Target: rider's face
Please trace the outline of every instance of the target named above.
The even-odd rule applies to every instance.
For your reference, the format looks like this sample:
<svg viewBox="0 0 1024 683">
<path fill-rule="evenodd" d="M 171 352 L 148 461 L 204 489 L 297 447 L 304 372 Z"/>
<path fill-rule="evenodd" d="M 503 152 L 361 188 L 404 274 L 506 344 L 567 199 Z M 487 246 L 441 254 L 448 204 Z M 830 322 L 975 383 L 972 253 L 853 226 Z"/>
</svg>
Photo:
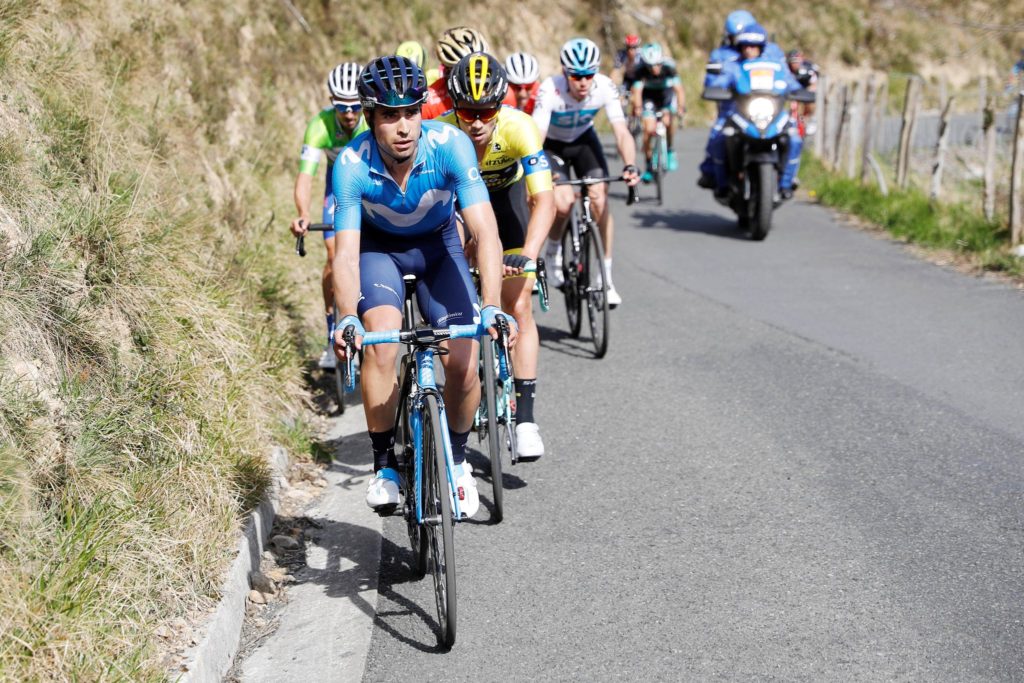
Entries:
<svg viewBox="0 0 1024 683">
<path fill-rule="evenodd" d="M 378 145 L 386 152 L 395 158 L 404 160 L 415 155 L 422 124 L 421 107 L 418 105 L 405 107 L 380 107 L 373 112 L 374 124 L 374 136 Z"/>
<path fill-rule="evenodd" d="M 351 132 L 356 127 L 361 111 L 359 107 L 359 102 L 333 102 L 334 106 L 336 119 L 343 129 L 347 132 Z"/>
<path fill-rule="evenodd" d="M 459 128 L 468 134 L 472 141 L 477 147 L 481 147 L 487 143 L 490 139 L 496 126 L 497 120 L 497 116 L 473 116 L 476 112 L 473 110 L 458 110 L 455 118 L 458 123 Z M 495 109 L 488 109 L 486 114 L 490 114 Z M 467 117 L 472 121 L 466 121 Z M 463 114 L 468 114 L 468 116 L 463 116 Z"/>
<path fill-rule="evenodd" d="M 741 55 L 744 60 L 754 59 L 760 56 L 762 49 L 759 45 L 742 45 L 740 48 Z"/>
<path fill-rule="evenodd" d="M 529 101 L 534 84 L 515 85 L 510 84 L 510 88 L 515 96 L 516 102 L 517 109 L 523 109 Z"/>
<path fill-rule="evenodd" d="M 581 76 L 566 72 L 566 79 L 568 83 L 568 87 L 571 95 L 578 100 L 582 100 L 587 97 L 593 84 L 594 78 L 593 74 Z"/>
</svg>

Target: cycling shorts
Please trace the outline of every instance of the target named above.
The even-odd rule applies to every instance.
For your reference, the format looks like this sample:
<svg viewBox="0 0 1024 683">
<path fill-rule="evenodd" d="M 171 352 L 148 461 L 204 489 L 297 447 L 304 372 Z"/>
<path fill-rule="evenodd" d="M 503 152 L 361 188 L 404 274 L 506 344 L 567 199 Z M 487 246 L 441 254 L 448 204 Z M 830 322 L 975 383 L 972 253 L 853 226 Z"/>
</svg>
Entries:
<svg viewBox="0 0 1024 683">
<path fill-rule="evenodd" d="M 323 203 L 322 222 L 326 224 L 333 225 L 334 221 L 334 214 L 335 200 L 332 188 L 332 164 L 328 164 L 327 169 L 327 179 L 325 189 L 325 194 Z M 323 231 L 323 236 L 325 240 L 332 239 L 335 235 L 335 231 L 332 229 Z"/>
<path fill-rule="evenodd" d="M 589 128 L 572 142 L 564 142 L 549 138 L 545 140 L 544 145 L 552 170 L 554 179 L 569 179 L 568 168 L 572 168 L 577 178 L 605 178 L 609 177 L 607 162 L 604 155 L 602 146 L 597 134 L 593 128 Z"/>
<path fill-rule="evenodd" d="M 364 222 L 360 239 L 360 298 L 358 304 L 358 313 L 361 317 L 369 310 L 378 306 L 392 306 L 401 311 L 404 301 L 404 286 L 403 275 L 417 275 L 416 295 L 421 315 L 434 327 L 446 327 L 457 324 L 472 324 L 479 317 L 477 298 L 454 219 L 446 225 L 433 233 L 405 238 L 382 232 Z"/>
<path fill-rule="evenodd" d="M 643 105 L 642 116 L 645 118 L 654 116 L 660 111 L 672 108 L 674 103 L 675 95 L 674 90 L 667 89 L 644 89 L 642 95 Z"/>
<path fill-rule="evenodd" d="M 526 233 L 530 214 L 525 191 L 525 180 L 521 179 L 508 187 L 490 191 L 490 200 L 497 221 L 500 241 L 504 250 L 517 249 L 524 246 Z"/>
</svg>

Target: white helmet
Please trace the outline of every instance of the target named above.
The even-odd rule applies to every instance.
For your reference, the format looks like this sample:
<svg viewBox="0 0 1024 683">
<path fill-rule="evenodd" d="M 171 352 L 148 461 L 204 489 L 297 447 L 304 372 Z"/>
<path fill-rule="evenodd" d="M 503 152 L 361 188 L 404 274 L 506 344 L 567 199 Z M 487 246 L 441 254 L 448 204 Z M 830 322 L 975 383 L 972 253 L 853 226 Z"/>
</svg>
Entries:
<svg viewBox="0 0 1024 683">
<path fill-rule="evenodd" d="M 585 38 L 575 38 L 566 42 L 562 47 L 560 54 L 560 60 L 562 65 L 569 74 L 576 74 L 588 75 L 597 73 L 600 63 L 600 50 L 594 42 Z"/>
<path fill-rule="evenodd" d="M 509 82 L 516 85 L 532 84 L 539 79 L 539 65 L 536 59 L 530 54 L 523 52 L 517 52 L 508 56 L 505 63 L 505 68 Z"/>
<path fill-rule="evenodd" d="M 363 66 L 355 62 L 341 63 L 330 72 L 327 83 L 332 100 L 347 101 L 355 101 L 359 99 L 358 86 L 358 78 Z"/>
</svg>

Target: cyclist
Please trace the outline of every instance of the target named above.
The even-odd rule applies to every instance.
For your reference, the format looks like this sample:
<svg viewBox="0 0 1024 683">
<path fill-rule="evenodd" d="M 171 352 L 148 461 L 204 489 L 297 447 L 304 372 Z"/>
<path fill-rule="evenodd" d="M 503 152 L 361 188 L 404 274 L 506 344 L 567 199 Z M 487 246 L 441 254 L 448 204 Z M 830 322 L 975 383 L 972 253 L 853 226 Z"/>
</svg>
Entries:
<svg viewBox="0 0 1024 683">
<path fill-rule="evenodd" d="M 424 120 L 436 118 L 452 110 L 453 106 L 447 91 L 446 71 L 450 69 L 464 56 L 473 52 L 484 52 L 488 50 L 486 41 L 477 30 L 467 27 L 454 27 L 446 30 L 439 39 L 436 48 L 436 53 L 442 65 L 440 78 L 430 83 L 427 99 L 423 106 L 422 115 Z M 512 93 L 507 93 L 504 103 L 515 108 L 516 102 Z"/>
<path fill-rule="evenodd" d="M 641 45 L 641 37 L 636 34 L 627 34 L 624 41 L 624 46 L 616 54 L 614 59 L 613 72 L 621 70 L 622 86 L 623 91 L 628 94 L 632 92 L 633 85 L 636 80 L 636 73 L 641 65 L 640 53 Z"/>
<path fill-rule="evenodd" d="M 516 108 L 528 114 L 532 114 L 535 104 L 540 85 L 539 78 L 539 64 L 534 56 L 524 52 L 517 52 L 508 56 L 505 63 L 505 69 L 508 79 L 509 87 L 515 98 Z"/>
<path fill-rule="evenodd" d="M 737 36 L 746 27 L 756 23 L 754 16 L 747 10 L 737 10 L 728 14 L 724 24 L 724 34 L 721 44 L 711 52 L 707 65 L 704 86 L 708 87 L 710 80 L 722 73 L 725 65 L 740 60 L 739 50 L 735 42 Z M 705 159 L 700 166 L 701 174 L 697 184 L 701 187 L 711 189 L 716 187 L 711 156 L 711 150 L 733 110 L 733 104 L 729 102 L 718 103 L 718 116 L 711 129 L 706 147 Z M 785 56 L 780 47 L 771 41 L 764 46 L 763 59 L 773 59 L 784 64 Z"/>
<path fill-rule="evenodd" d="M 806 59 L 800 50 L 796 49 L 787 53 L 787 64 L 790 71 L 803 88 L 815 92 L 820 72 L 819 66 Z M 815 103 L 803 103 L 791 102 L 792 116 L 798 121 L 798 126 L 801 136 L 813 135 L 816 131 L 816 126 L 814 121 Z"/>
<path fill-rule="evenodd" d="M 468 134 L 474 145 L 483 178 L 488 188 L 505 254 L 520 254 L 528 259 L 536 259 L 555 216 L 552 180 L 540 133 L 532 117 L 525 113 L 502 105 L 508 85 L 505 71 L 497 59 L 486 53 L 471 53 L 459 61 L 449 72 L 448 91 L 456 109 L 438 120 L 457 126 Z M 506 276 L 502 286 L 502 308 L 514 316 L 519 326 L 519 337 L 513 353 L 516 396 L 516 420 L 517 454 L 524 460 L 536 459 L 544 455 L 544 446 L 534 416 L 539 346 L 539 337 L 532 311 L 532 273 Z"/>
<path fill-rule="evenodd" d="M 334 199 L 331 193 L 331 175 L 334 162 L 339 152 L 357 135 L 367 129 L 362 116 L 357 90 L 357 78 L 362 66 L 354 61 L 338 65 L 329 74 L 327 84 L 332 106 L 323 110 L 309 122 L 306 128 L 293 195 L 299 216 L 292 221 L 290 228 L 295 236 L 304 235 L 308 231 L 312 185 L 322 154 L 327 156 L 327 171 L 322 214 L 322 221 L 327 224 L 333 221 Z M 322 275 L 322 292 L 324 300 L 328 341 L 319 361 L 320 368 L 331 369 L 336 368 L 336 357 L 331 349 L 330 336 L 333 331 L 333 290 L 331 270 L 334 256 L 334 231 L 324 231 L 324 240 L 327 256 Z"/>
<path fill-rule="evenodd" d="M 774 59 L 763 58 L 767 42 L 767 33 L 763 27 L 755 23 L 746 26 L 736 37 L 735 43 L 740 51 L 740 60 L 725 64 L 722 73 L 709 80 L 709 86 L 734 90 L 741 77 L 741 71 L 756 69 L 774 71 L 774 82 L 784 81 L 789 92 L 800 90 L 801 86 L 795 79 L 786 66 Z M 779 189 L 783 199 L 792 198 L 795 177 L 799 169 L 800 155 L 802 148 L 802 141 L 792 121 L 786 131 L 789 141 L 789 147 L 787 163 L 780 176 Z M 726 193 L 728 180 L 725 165 L 726 144 L 725 135 L 720 135 L 712 148 L 716 186 L 716 197 Z"/>
<path fill-rule="evenodd" d="M 600 50 L 594 42 L 585 38 L 574 38 L 564 44 L 560 52 L 562 73 L 545 79 L 540 88 L 533 116 L 542 135 L 555 178 L 568 178 L 568 167 L 572 167 L 578 177 L 609 177 L 609 172 L 601 143 L 593 126 L 593 119 L 603 108 L 613 129 L 619 156 L 624 161 L 623 174 L 631 186 L 639 183 L 639 176 L 635 163 L 635 143 L 627 128 L 618 92 L 611 78 L 597 72 L 600 65 Z M 623 301 L 611 282 L 614 221 L 607 208 L 607 183 L 590 186 L 591 205 L 606 248 L 605 277 L 609 288 L 607 298 L 609 306 L 614 307 Z M 555 197 L 557 215 L 546 249 L 546 259 L 552 279 L 557 284 L 562 283 L 560 242 L 576 195 L 569 186 L 556 186 Z"/>
<path fill-rule="evenodd" d="M 417 41 L 405 41 L 399 45 L 396 50 L 395 54 L 406 58 L 413 62 L 424 71 L 427 83 L 431 83 L 441 75 L 437 67 L 427 68 L 427 56 L 424 47 Z"/>
<path fill-rule="evenodd" d="M 632 107 L 634 116 L 643 116 L 643 145 L 646 162 L 646 170 L 640 180 L 646 182 L 652 181 L 651 165 L 653 146 L 653 137 L 656 129 L 657 117 L 660 112 L 665 112 L 665 122 L 667 153 L 667 170 L 676 171 L 678 166 L 673 144 L 674 140 L 674 116 L 680 109 L 685 113 L 685 95 L 681 81 L 673 62 L 667 60 L 659 43 L 649 43 L 641 49 L 641 65 L 636 74 L 636 79 L 632 87 Z"/>
<path fill-rule="evenodd" d="M 384 56 L 371 61 L 360 74 L 359 92 L 370 129 L 356 138 L 335 163 L 333 180 L 337 245 L 333 274 L 341 319 L 335 334 L 335 350 L 344 358 L 343 332 L 349 325 L 355 328 L 357 349 L 366 330 L 395 329 L 402 325 L 403 274 L 418 275 L 417 296 L 422 315 L 436 328 L 481 321 L 492 329 L 501 313 L 499 305 L 502 270 L 501 255 L 496 223 L 470 140 L 465 134 L 441 122 L 423 122 L 419 111 L 427 92 L 421 69 L 401 56 Z M 395 367 L 398 350 L 394 344 L 366 348 L 361 381 L 376 474 L 367 487 L 366 503 L 374 509 L 399 503 L 393 424 L 398 397 Z M 465 462 L 467 439 L 479 401 L 478 341 L 464 338 L 447 343 L 445 401 L 455 469 L 454 492 L 464 513 L 472 517 L 480 505 L 471 467 Z M 479 308 L 454 217 L 457 198 L 466 229 L 475 241 L 483 307 Z"/>
</svg>

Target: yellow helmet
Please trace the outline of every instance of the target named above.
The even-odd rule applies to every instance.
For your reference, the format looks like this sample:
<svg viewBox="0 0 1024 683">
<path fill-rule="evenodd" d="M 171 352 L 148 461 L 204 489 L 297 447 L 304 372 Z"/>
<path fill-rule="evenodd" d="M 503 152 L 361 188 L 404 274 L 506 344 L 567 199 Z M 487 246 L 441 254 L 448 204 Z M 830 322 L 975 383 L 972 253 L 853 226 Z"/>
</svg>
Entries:
<svg viewBox="0 0 1024 683">
<path fill-rule="evenodd" d="M 395 54 L 406 58 L 413 62 L 422 69 L 426 67 L 426 52 L 422 45 L 416 41 L 405 41 L 399 45 L 396 50 Z"/>
</svg>

